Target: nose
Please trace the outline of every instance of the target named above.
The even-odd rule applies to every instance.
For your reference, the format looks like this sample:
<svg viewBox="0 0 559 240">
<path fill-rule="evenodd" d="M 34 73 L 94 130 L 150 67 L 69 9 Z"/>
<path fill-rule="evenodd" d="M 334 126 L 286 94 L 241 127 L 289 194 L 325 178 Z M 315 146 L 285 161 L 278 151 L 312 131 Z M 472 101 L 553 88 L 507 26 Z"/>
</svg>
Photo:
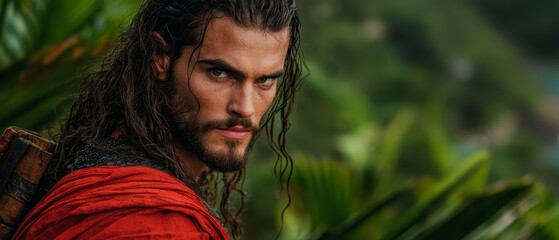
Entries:
<svg viewBox="0 0 559 240">
<path fill-rule="evenodd" d="M 227 111 L 232 115 L 241 118 L 248 118 L 255 114 L 254 101 L 254 92 L 253 85 L 249 83 L 244 83 L 236 86 L 234 91 L 232 91 L 231 96 L 230 102 L 229 102 Z"/>
</svg>

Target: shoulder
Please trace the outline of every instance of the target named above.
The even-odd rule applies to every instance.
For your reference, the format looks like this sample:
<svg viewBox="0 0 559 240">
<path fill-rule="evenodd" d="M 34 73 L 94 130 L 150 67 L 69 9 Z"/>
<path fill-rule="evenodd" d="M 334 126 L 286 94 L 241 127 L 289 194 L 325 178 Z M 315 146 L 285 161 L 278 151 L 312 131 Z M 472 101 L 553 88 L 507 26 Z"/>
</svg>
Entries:
<svg viewBox="0 0 559 240">
<path fill-rule="evenodd" d="M 169 238 L 174 234 L 187 236 L 191 239 L 223 239 L 227 238 L 219 222 L 209 213 L 201 199 L 189 188 L 173 177 L 164 172 L 146 167 L 110 167 L 106 166 L 82 169 L 65 176 L 32 211 L 23 222 L 17 232 L 43 232 L 55 234 L 50 236 L 73 238 L 77 235 L 66 236 L 56 235 L 61 233 L 65 234 L 79 232 L 80 236 L 87 236 L 102 239 L 112 236 L 135 236 L 132 238 L 143 238 L 142 236 Z"/>
</svg>

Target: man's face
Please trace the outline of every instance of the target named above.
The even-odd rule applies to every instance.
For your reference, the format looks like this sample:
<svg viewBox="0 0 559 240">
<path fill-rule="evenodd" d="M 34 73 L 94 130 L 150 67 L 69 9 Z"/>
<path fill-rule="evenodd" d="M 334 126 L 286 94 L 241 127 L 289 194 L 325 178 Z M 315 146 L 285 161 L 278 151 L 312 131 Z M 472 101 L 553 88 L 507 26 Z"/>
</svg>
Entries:
<svg viewBox="0 0 559 240">
<path fill-rule="evenodd" d="M 210 21 L 201 47 L 192 55 L 193 47 L 184 47 L 180 57 L 175 63 L 172 74 L 176 89 L 173 97 L 174 115 L 170 121 L 177 140 L 188 154 L 197 158 L 214 170 L 225 172 L 237 170 L 244 166 L 249 150 L 253 143 L 263 117 L 275 97 L 278 78 L 282 75 L 289 41 L 289 32 L 287 28 L 278 32 L 268 32 L 260 29 L 246 28 L 238 25 L 229 17 L 219 17 Z"/>
</svg>

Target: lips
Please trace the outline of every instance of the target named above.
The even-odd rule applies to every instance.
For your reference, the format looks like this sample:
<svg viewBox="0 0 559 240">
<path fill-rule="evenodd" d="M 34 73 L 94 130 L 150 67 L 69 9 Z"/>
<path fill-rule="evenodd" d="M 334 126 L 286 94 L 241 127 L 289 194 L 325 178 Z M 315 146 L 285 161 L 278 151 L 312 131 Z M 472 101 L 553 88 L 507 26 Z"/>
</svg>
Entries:
<svg viewBox="0 0 559 240">
<path fill-rule="evenodd" d="M 245 128 L 241 126 L 234 126 L 236 127 L 228 128 L 217 128 L 217 132 L 219 133 L 226 138 L 234 140 L 241 140 L 246 138 L 251 134 L 252 130 L 248 128 Z"/>
</svg>

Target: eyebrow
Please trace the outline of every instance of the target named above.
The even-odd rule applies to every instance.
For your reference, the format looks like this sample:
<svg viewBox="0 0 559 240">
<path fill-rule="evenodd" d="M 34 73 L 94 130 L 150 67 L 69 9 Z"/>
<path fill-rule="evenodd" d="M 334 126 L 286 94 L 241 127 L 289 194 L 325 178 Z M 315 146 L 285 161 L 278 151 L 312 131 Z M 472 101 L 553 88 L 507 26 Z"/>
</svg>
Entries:
<svg viewBox="0 0 559 240">
<path fill-rule="evenodd" d="M 232 75 L 236 78 L 241 79 L 245 79 L 248 77 L 243 72 L 224 61 L 219 59 L 203 59 L 198 61 L 200 63 L 213 66 L 221 69 L 227 72 Z M 283 69 L 278 71 L 277 71 L 267 75 L 260 76 L 257 78 L 278 78 L 284 75 L 285 71 Z"/>
</svg>

